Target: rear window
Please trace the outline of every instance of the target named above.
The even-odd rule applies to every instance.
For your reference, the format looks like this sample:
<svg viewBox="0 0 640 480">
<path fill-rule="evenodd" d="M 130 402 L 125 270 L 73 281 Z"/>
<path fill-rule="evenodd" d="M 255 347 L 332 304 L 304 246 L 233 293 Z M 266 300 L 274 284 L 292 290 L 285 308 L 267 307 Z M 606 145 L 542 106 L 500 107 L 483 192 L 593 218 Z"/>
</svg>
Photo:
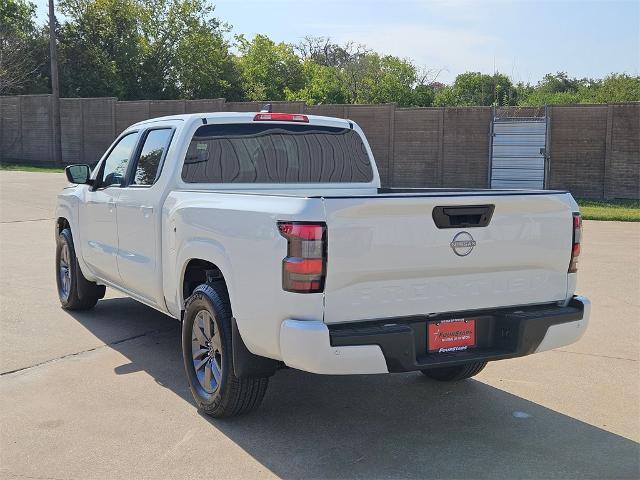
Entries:
<svg viewBox="0 0 640 480">
<path fill-rule="evenodd" d="M 365 146 L 359 134 L 351 129 L 320 126 L 290 124 L 251 124 L 204 125 L 196 131 L 191 141 L 186 155 L 182 172 L 182 179 L 189 183 L 358 183 L 373 181 L 373 172 Z"/>
</svg>

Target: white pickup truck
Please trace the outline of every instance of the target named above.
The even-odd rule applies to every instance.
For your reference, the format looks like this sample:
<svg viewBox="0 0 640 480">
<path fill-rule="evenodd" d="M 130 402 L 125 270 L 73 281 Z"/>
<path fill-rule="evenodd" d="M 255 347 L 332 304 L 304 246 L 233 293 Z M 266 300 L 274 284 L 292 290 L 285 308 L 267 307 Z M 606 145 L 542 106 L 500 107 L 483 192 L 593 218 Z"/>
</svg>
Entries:
<svg viewBox="0 0 640 480">
<path fill-rule="evenodd" d="M 256 407 L 264 396 L 269 377 L 280 368 L 289 367 L 320 374 L 369 374 L 416 371 L 440 381 L 460 380 L 478 374 L 489 361 L 518 357 L 577 342 L 587 327 L 591 305 L 586 298 L 574 295 L 582 221 L 572 195 L 563 191 L 426 189 L 382 189 L 370 146 L 356 123 L 339 118 L 260 112 L 177 115 L 143 121 L 124 130 L 91 172 L 88 165 L 71 165 L 65 171 L 71 184 L 58 197 L 55 230 L 57 241 L 56 267 L 58 292 L 63 309 L 91 309 L 110 286 L 182 322 L 183 363 L 197 407 L 214 417 L 233 416 Z"/>
</svg>

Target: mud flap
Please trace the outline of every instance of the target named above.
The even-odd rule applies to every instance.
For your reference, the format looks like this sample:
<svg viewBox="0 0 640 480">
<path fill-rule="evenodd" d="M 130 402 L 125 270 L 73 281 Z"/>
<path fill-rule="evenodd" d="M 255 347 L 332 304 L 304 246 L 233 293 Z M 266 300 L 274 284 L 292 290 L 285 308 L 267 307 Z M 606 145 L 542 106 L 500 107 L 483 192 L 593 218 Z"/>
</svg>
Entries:
<svg viewBox="0 0 640 480">
<path fill-rule="evenodd" d="M 243 341 L 239 332 L 235 318 L 232 318 L 232 335 L 233 363 L 235 375 L 239 378 L 258 377 L 268 377 L 274 375 L 277 370 L 281 366 L 281 362 L 268 358 L 256 355 L 249 351 Z"/>
</svg>

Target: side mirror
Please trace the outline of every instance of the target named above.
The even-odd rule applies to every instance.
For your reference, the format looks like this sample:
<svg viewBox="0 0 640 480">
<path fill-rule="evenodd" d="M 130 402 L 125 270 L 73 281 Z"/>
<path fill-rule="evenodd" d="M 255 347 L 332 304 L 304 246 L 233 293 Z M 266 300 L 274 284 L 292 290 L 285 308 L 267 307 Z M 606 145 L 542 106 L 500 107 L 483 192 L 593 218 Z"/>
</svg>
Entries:
<svg viewBox="0 0 640 480">
<path fill-rule="evenodd" d="M 65 168 L 65 173 L 67 178 L 70 183 L 81 184 L 90 184 L 90 169 L 88 165 L 84 164 L 76 164 L 74 165 L 70 165 Z"/>
</svg>

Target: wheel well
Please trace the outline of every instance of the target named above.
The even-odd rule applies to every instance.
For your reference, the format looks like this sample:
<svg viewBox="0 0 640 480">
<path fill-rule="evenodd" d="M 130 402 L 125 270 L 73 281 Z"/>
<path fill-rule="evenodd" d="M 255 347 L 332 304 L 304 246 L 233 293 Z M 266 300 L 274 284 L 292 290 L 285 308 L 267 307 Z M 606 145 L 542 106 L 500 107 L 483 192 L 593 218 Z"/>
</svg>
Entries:
<svg viewBox="0 0 640 480">
<path fill-rule="evenodd" d="M 223 282 L 226 288 L 226 283 L 223 275 L 219 268 L 214 264 L 208 261 L 199 259 L 191 259 L 187 265 L 184 275 L 182 284 L 183 294 L 183 299 L 187 299 L 198 285 L 205 283 Z"/>
<path fill-rule="evenodd" d="M 59 217 L 56 221 L 56 223 L 57 233 L 60 234 L 65 228 L 69 228 L 70 230 L 70 225 L 67 219 L 63 217 Z"/>
</svg>

